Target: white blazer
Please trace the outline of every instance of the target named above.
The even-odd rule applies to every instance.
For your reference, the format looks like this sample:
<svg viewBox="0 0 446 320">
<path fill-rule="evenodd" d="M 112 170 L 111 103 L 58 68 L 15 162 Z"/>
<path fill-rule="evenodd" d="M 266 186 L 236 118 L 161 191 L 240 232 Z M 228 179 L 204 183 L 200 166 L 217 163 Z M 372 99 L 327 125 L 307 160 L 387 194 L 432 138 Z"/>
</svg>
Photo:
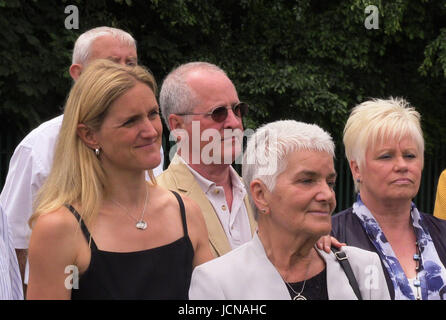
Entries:
<svg viewBox="0 0 446 320">
<path fill-rule="evenodd" d="M 279 273 L 267 257 L 263 246 L 256 232 L 253 239 L 249 242 L 220 257 L 196 267 L 193 271 L 189 293 L 189 299 L 194 300 L 291 300 L 290 295 L 286 285 Z M 346 252 L 349 261 L 358 283 L 363 300 L 377 300 L 390 299 L 389 293 L 380 260 L 377 254 L 355 247 L 345 246 L 341 249 Z M 356 300 L 357 298 L 341 266 L 332 252 L 328 254 L 323 251 L 317 250 L 326 263 L 328 296 L 330 300 Z"/>
</svg>

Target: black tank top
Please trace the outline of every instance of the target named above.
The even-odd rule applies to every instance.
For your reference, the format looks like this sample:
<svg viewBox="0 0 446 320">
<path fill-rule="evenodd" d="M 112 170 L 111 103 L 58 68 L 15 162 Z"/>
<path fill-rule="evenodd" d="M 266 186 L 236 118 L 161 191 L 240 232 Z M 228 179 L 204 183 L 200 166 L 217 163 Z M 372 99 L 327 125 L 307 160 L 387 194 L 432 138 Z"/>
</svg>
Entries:
<svg viewBox="0 0 446 320">
<path fill-rule="evenodd" d="M 104 299 L 157 299 L 184 300 L 188 298 L 194 252 L 192 244 L 188 235 L 184 205 L 181 198 L 177 193 L 172 191 L 177 198 L 179 203 L 184 233 L 183 237 L 169 244 L 146 250 L 126 253 L 110 252 L 99 250 L 79 214 L 70 204 L 66 206 L 79 221 L 87 242 L 91 242 L 91 259 L 87 270 L 79 277 L 79 289 L 72 288 L 71 300 Z"/>
</svg>

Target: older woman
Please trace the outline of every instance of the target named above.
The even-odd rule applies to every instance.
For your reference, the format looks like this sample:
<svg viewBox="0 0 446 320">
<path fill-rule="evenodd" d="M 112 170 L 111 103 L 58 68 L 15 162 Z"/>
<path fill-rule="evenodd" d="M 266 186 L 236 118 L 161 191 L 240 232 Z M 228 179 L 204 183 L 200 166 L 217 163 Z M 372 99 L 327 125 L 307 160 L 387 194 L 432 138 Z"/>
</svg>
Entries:
<svg viewBox="0 0 446 320">
<path fill-rule="evenodd" d="M 38 197 L 35 212 L 30 222 L 33 227 L 29 252 L 30 272 L 27 299 L 186 299 L 193 267 L 212 258 L 207 239 L 207 231 L 200 211 L 197 205 L 156 185 L 151 170 L 152 183 L 146 183 L 145 170 L 155 168 L 160 162 L 160 147 L 162 127 L 155 95 L 157 85 L 152 75 L 142 67 L 127 67 L 105 60 L 98 60 L 87 67 L 71 90 L 65 108 L 64 116 L 51 172 Z"/>
<path fill-rule="evenodd" d="M 353 109 L 344 129 L 344 140 L 346 156 L 349 162 L 358 195 L 353 207 L 335 215 L 333 219 L 333 235 L 345 243 L 378 253 L 384 266 L 386 278 L 392 299 L 446 299 L 446 243 L 445 239 L 446 229 L 446 221 L 442 221 L 428 214 L 420 213 L 412 201 L 419 189 L 423 163 L 424 142 L 420 122 L 420 115 L 404 99 L 391 99 L 385 100 L 376 99 L 362 103 Z"/>
<path fill-rule="evenodd" d="M 345 272 L 333 253 L 327 253 L 315 247 L 317 240 L 331 231 L 331 214 L 335 207 L 334 187 L 336 176 L 333 163 L 334 145 L 330 135 L 317 126 L 289 120 L 270 123 L 257 130 L 248 142 L 243 165 L 243 179 L 249 190 L 250 201 L 255 209 L 259 229 L 251 241 L 223 256 L 197 267 L 193 272 L 189 294 L 191 299 L 357 299 L 353 287 L 363 299 L 388 299 L 389 295 L 379 258 L 376 254 L 352 247 L 343 247 L 353 272 L 352 287 Z"/>
</svg>

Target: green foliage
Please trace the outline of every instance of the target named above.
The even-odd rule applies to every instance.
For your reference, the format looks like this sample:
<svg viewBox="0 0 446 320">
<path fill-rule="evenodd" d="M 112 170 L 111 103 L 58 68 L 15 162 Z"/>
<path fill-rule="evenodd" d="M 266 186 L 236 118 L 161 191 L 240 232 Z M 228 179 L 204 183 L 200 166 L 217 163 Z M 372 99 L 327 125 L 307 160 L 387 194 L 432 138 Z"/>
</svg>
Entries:
<svg viewBox="0 0 446 320">
<path fill-rule="evenodd" d="M 12 128 L 22 135 L 38 123 L 59 113 L 71 84 L 68 72 L 74 40 L 85 30 L 104 24 L 128 30 L 137 40 L 140 63 L 149 66 L 160 83 L 171 69 L 179 64 L 194 60 L 206 60 L 220 65 L 234 81 L 241 99 L 252 105 L 246 125 L 253 127 L 272 120 L 290 118 L 316 123 L 329 130 L 339 142 L 346 118 L 354 105 L 372 97 L 404 96 L 422 113 L 428 151 L 446 140 L 445 122 L 446 70 L 446 7 L 442 1 L 415 0 L 411 1 L 357 0 L 336 1 L 306 0 L 247 0 L 205 1 L 183 0 L 48 1 L 0 0 L 0 116 L 6 120 L 6 127 Z M 80 30 L 66 30 L 64 7 L 72 3 L 79 8 Z M 368 5 L 375 5 L 379 10 L 379 29 L 365 29 L 364 22 L 367 16 L 364 10 Z"/>
</svg>

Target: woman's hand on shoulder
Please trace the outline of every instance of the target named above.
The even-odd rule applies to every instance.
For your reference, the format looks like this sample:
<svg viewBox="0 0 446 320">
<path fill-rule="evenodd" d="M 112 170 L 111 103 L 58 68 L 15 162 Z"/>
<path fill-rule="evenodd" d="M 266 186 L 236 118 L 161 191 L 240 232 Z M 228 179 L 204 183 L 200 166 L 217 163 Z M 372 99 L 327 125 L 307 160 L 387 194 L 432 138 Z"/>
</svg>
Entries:
<svg viewBox="0 0 446 320">
<path fill-rule="evenodd" d="M 343 246 L 346 246 L 346 243 L 342 243 L 340 242 L 335 238 L 329 235 L 325 235 L 327 236 L 323 236 L 317 241 L 316 245 L 320 250 L 324 250 L 326 253 L 330 253 L 331 251 L 331 247 L 334 246 L 339 249 Z"/>
<path fill-rule="evenodd" d="M 30 267 L 29 280 L 27 292 L 27 299 L 70 299 L 71 291 L 65 282 L 70 275 L 65 273 L 67 267 L 74 265 L 77 255 L 77 243 L 76 238 L 78 233 L 82 235 L 79 225 L 73 215 L 64 206 L 53 212 L 40 215 L 36 220 L 32 231 L 29 248 L 29 256 L 28 256 Z"/>
<path fill-rule="evenodd" d="M 188 197 L 182 196 L 183 201 L 185 206 L 187 223 L 189 232 L 189 236 L 191 240 L 192 244 L 194 248 L 194 256 L 193 265 L 194 267 L 201 264 L 214 258 L 211 251 L 209 242 L 208 237 L 208 232 L 202 212 L 200 208 L 197 203 Z"/>
</svg>

